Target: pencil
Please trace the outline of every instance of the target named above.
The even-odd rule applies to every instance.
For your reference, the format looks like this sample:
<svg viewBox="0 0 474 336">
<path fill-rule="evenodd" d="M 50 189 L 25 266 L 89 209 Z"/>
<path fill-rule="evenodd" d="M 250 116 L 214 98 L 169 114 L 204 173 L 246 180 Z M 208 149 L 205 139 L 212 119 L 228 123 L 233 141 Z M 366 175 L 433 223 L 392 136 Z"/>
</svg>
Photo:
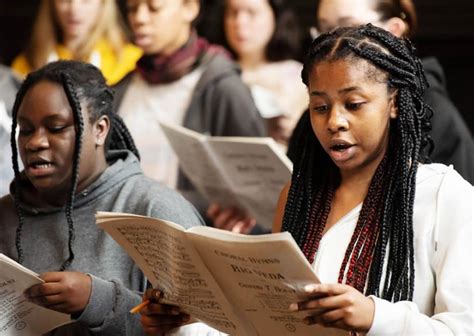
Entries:
<svg viewBox="0 0 474 336">
<path fill-rule="evenodd" d="M 129 312 L 133 314 L 139 313 L 139 311 L 150 303 L 150 301 L 148 300 L 146 300 L 144 301 L 131 309 Z"/>
</svg>

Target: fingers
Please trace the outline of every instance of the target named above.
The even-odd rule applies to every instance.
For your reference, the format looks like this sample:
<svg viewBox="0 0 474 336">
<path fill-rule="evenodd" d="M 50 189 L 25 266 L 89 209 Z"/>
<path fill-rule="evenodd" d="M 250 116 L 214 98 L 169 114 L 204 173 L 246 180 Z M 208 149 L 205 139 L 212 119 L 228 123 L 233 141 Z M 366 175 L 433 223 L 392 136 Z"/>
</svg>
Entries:
<svg viewBox="0 0 474 336">
<path fill-rule="evenodd" d="M 256 224 L 256 219 L 252 218 L 245 218 L 244 220 L 240 221 L 237 222 L 231 230 L 233 232 L 246 234 L 250 232 Z"/>
<path fill-rule="evenodd" d="M 35 285 L 31 287 L 25 291 L 25 296 L 30 299 L 40 298 L 46 296 L 57 295 L 61 293 L 61 289 L 60 285 L 57 284 L 59 283 L 47 283 L 49 282 L 41 284 Z"/>
<path fill-rule="evenodd" d="M 164 335 L 171 330 L 179 327 L 190 320 L 190 315 L 183 313 L 175 316 L 167 315 L 141 315 L 141 322 L 143 329 L 147 335 Z"/>
<path fill-rule="evenodd" d="M 304 301 L 297 303 L 297 310 L 301 311 L 308 310 L 321 309 L 321 313 L 328 310 L 350 305 L 354 303 L 353 297 L 348 295 L 332 295 L 334 296 L 329 296 L 318 298 L 314 298 Z"/>
<path fill-rule="evenodd" d="M 233 208 L 225 208 L 227 209 L 222 209 L 215 219 L 214 218 L 214 223 L 215 227 L 220 228 L 226 230 L 228 230 L 232 228 L 238 220 L 242 217 L 238 215 L 237 211 Z"/>
<path fill-rule="evenodd" d="M 163 293 L 160 290 L 152 288 L 150 288 L 146 290 L 143 296 L 143 301 L 148 300 L 154 302 L 158 302 L 159 300 L 159 299 L 163 297 Z"/>
<path fill-rule="evenodd" d="M 89 300 L 92 287 L 90 277 L 86 274 L 79 272 L 52 272 L 42 274 L 40 277 L 47 282 L 33 286 L 25 291 L 25 296 L 32 302 L 42 306 L 54 309 L 69 314 L 78 313 L 84 310 Z"/>
<path fill-rule="evenodd" d="M 180 308 L 176 306 L 157 303 L 150 303 L 139 312 L 143 315 L 179 315 L 181 311 L 180 312 Z"/>
<path fill-rule="evenodd" d="M 216 203 L 211 203 L 208 208 L 206 213 L 209 218 L 213 220 L 216 218 L 220 211 L 220 206 Z"/>
</svg>

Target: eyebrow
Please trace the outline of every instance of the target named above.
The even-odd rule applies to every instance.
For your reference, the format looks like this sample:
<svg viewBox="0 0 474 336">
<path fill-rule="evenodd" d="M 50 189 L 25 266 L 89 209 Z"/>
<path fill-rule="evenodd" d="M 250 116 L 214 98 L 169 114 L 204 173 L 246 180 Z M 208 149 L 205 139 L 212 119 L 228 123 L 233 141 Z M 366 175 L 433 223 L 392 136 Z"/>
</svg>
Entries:
<svg viewBox="0 0 474 336">
<path fill-rule="evenodd" d="M 45 121 L 49 121 L 51 120 L 53 121 L 57 119 L 65 119 L 65 117 L 63 115 L 59 114 L 53 114 L 55 115 L 51 115 L 44 118 Z M 31 119 L 22 116 L 18 116 L 18 120 L 20 121 L 24 121 L 29 122 L 30 120 Z"/>
<path fill-rule="evenodd" d="M 339 90 L 338 89 L 338 94 L 347 93 L 353 91 L 361 90 L 361 88 L 357 86 L 353 86 L 346 88 Z M 327 96 L 327 94 L 323 92 L 319 91 L 313 91 L 309 94 L 312 96 Z"/>
</svg>

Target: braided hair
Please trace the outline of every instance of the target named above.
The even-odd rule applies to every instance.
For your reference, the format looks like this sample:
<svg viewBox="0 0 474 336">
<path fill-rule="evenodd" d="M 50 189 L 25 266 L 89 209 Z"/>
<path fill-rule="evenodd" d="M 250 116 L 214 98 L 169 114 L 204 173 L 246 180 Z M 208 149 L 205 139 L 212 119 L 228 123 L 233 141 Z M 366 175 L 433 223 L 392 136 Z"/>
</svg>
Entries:
<svg viewBox="0 0 474 336">
<path fill-rule="evenodd" d="M 71 188 L 68 194 L 65 206 L 65 214 L 68 225 L 69 235 L 68 243 L 69 255 L 60 268 L 61 271 L 67 269 L 74 259 L 73 243 L 75 236 L 72 213 L 79 175 L 79 167 L 81 156 L 82 138 L 84 127 L 84 120 L 81 106 L 86 106 L 89 112 L 89 118 L 88 122 L 92 124 L 102 116 L 108 116 L 111 122 L 111 127 L 105 143 L 105 155 L 109 150 L 118 149 L 128 149 L 139 159 L 139 154 L 130 133 L 122 120 L 113 110 L 113 93 L 107 85 L 102 73 L 93 65 L 77 61 L 58 61 L 49 64 L 38 70 L 29 74 L 18 91 L 12 112 L 12 129 L 11 136 L 12 162 L 15 175 L 15 186 L 14 199 L 19 223 L 16 232 L 16 238 L 15 242 L 18 254 L 19 263 L 24 262 L 24 254 L 21 242 L 22 230 L 25 219 L 20 206 L 21 198 L 21 187 L 16 138 L 17 119 L 18 111 L 25 95 L 33 86 L 42 81 L 48 81 L 60 84 L 63 88 L 72 110 L 76 133 L 73 158 L 71 181 Z"/>
<path fill-rule="evenodd" d="M 367 295 L 373 294 L 391 301 L 412 300 L 414 284 L 413 208 L 415 192 L 415 181 L 418 163 L 426 160 L 431 150 L 432 143 L 429 137 L 431 110 L 424 102 L 423 93 L 427 84 L 420 60 L 414 55 L 415 49 L 409 40 L 396 38 L 386 31 L 369 24 L 354 28 L 341 28 L 321 35 L 312 42 L 302 72 L 302 80 L 308 87 L 310 71 L 321 61 L 345 60 L 349 61 L 366 60 L 386 75 L 388 89 L 397 93 L 396 105 L 400 116 L 391 122 L 388 149 L 372 178 L 354 232 L 343 259 L 338 280 L 352 286 Z M 281 230 L 291 232 L 310 263 L 314 260 L 331 207 L 332 199 L 341 179 L 339 171 L 322 147 L 311 128 L 309 115 L 303 118 L 293 140 L 296 144 L 292 149 L 294 168 Z M 383 287 L 381 283 L 386 253 L 388 254 Z"/>
</svg>

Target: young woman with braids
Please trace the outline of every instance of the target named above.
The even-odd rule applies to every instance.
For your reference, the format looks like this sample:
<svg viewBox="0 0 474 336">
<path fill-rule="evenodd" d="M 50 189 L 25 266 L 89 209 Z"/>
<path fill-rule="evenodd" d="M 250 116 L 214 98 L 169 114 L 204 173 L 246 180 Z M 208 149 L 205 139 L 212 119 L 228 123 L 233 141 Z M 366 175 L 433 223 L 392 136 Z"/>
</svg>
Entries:
<svg viewBox="0 0 474 336">
<path fill-rule="evenodd" d="M 377 335 L 430 335 L 434 334 L 465 335 L 473 333 L 473 272 L 472 267 L 473 187 L 451 168 L 440 164 L 421 164 L 429 151 L 430 140 L 428 135 L 430 110 L 423 98 L 426 82 L 420 60 L 414 54 L 414 49 L 408 40 L 397 38 L 385 30 L 369 25 L 353 28 L 341 28 L 322 35 L 313 41 L 302 71 L 303 82 L 307 85 L 310 98 L 309 109 L 295 138 L 294 169 L 291 183 L 282 191 L 274 224 L 274 232 L 289 231 L 313 266 L 322 283 L 304 286 L 309 298 L 291 305 L 290 309 L 306 312 L 305 323 Z"/>
<path fill-rule="evenodd" d="M 28 76 L 19 90 L 12 113 L 13 122 L 11 139 L 15 179 L 11 187 L 11 194 L 0 199 L 0 251 L 41 275 L 45 283 L 31 287 L 25 295 L 34 303 L 71 315 L 75 322 L 55 330 L 54 335 L 138 335 L 142 333 L 139 317 L 127 312 L 141 301 L 141 293 L 146 289 L 146 279 L 125 251 L 96 226 L 94 215 L 98 210 L 130 213 L 163 218 L 188 226 L 201 225 L 202 221 L 193 207 L 175 192 L 144 176 L 139 164 L 137 150 L 126 127 L 112 109 L 113 95 L 100 71 L 92 65 L 75 61 L 60 61 L 49 64 Z M 26 169 L 19 172 L 17 150 Z M 18 144 L 15 135 L 18 127 Z"/>
</svg>

